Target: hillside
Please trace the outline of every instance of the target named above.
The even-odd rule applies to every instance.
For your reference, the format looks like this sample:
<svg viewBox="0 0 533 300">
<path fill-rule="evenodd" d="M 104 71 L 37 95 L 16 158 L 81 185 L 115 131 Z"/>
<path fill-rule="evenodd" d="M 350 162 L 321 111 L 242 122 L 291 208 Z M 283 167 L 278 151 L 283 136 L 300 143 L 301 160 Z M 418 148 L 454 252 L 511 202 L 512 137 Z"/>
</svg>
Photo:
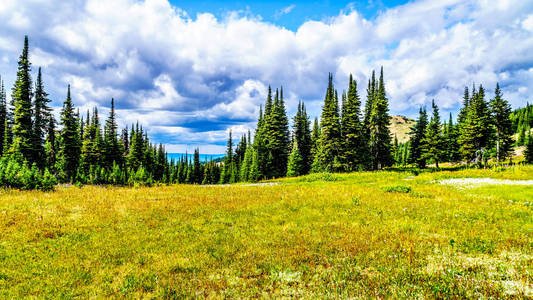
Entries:
<svg viewBox="0 0 533 300">
<path fill-rule="evenodd" d="M 403 116 L 391 116 L 391 121 L 390 130 L 392 135 L 394 136 L 396 135 L 400 143 L 404 143 L 408 141 L 409 139 L 409 132 L 411 131 L 411 127 L 416 123 L 416 121 L 407 117 Z"/>
</svg>

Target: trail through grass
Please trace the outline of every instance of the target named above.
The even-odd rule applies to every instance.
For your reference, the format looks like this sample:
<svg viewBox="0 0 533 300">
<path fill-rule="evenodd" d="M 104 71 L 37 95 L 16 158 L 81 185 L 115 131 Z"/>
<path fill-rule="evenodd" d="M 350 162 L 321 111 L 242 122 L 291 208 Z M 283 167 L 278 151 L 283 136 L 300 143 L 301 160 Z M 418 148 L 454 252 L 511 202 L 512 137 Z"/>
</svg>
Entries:
<svg viewBox="0 0 533 300">
<path fill-rule="evenodd" d="M 533 297 L 533 211 L 531 186 L 486 185 L 464 190 L 437 181 L 453 178 L 487 178 L 517 180 L 532 180 L 533 167 L 519 167 L 506 170 L 476 170 L 428 172 L 416 176 L 408 172 L 375 172 L 344 174 L 315 174 L 303 177 L 278 180 L 266 185 L 200 186 L 181 185 L 145 188 L 63 187 L 54 193 L 3 191 L 0 199 L 0 298 L 37 297 L 59 298 L 88 297 L 176 298 L 189 297 L 393 297 Z"/>
</svg>

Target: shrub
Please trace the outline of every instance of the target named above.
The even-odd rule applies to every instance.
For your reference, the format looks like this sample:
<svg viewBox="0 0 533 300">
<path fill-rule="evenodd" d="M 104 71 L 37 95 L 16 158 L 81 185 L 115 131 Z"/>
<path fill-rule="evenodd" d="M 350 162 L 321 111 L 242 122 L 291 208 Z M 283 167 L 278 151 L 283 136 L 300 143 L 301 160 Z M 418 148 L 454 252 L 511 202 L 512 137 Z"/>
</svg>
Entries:
<svg viewBox="0 0 533 300">
<path fill-rule="evenodd" d="M 411 191 L 411 187 L 409 186 L 397 185 L 395 186 L 389 186 L 384 188 L 384 191 L 390 193 L 410 193 Z"/>
</svg>

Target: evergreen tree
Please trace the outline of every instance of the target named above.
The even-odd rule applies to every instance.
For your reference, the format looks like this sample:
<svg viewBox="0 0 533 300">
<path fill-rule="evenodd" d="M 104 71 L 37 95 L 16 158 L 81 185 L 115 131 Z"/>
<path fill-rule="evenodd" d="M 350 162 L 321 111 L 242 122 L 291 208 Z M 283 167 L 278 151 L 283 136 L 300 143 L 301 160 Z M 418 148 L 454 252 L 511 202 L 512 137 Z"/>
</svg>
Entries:
<svg viewBox="0 0 533 300">
<path fill-rule="evenodd" d="M 118 139 L 117 134 L 118 136 L 115 111 L 114 104 L 114 100 L 112 97 L 111 101 L 111 105 L 109 117 L 106 121 L 104 131 L 104 147 L 103 152 L 104 160 L 104 164 L 108 169 L 112 166 L 114 162 L 121 165 L 123 161 L 122 157 L 123 151 L 122 146 Z"/>
<path fill-rule="evenodd" d="M 319 160 L 318 159 L 319 143 L 321 132 L 320 126 L 319 123 L 318 118 L 315 118 L 314 121 L 312 130 L 311 135 L 311 171 L 314 172 L 319 172 L 320 170 Z"/>
<path fill-rule="evenodd" d="M 0 156 L 4 153 L 3 142 L 4 140 L 5 126 L 7 119 L 7 111 L 6 92 L 4 86 L 4 84 L 1 77 L 0 78 Z"/>
<path fill-rule="evenodd" d="M 53 116 L 50 116 L 48 120 L 47 133 L 45 146 L 46 160 L 46 165 L 49 170 L 53 174 L 55 174 L 56 157 L 57 153 L 57 147 L 55 127 L 55 120 Z"/>
<path fill-rule="evenodd" d="M 72 181 L 76 174 L 80 157 L 80 140 L 78 134 L 78 121 L 76 118 L 70 92 L 70 85 L 68 85 L 67 97 L 63 105 L 61 113 L 61 123 L 62 127 L 60 135 L 60 153 L 59 153 L 62 176 L 66 181 Z"/>
<path fill-rule="evenodd" d="M 299 150 L 297 139 L 294 139 L 294 140 L 290 156 L 289 157 L 287 171 L 287 177 L 294 177 L 302 175 L 304 170 L 304 163 L 303 158 Z"/>
<path fill-rule="evenodd" d="M 25 35 L 24 48 L 18 62 L 18 70 L 16 80 L 12 92 L 12 99 L 14 106 L 14 124 L 12 130 L 14 137 L 11 153 L 20 153 L 24 159 L 32 161 L 34 152 L 32 142 L 33 138 L 32 121 L 32 93 L 31 66 L 29 59 L 28 37 Z"/>
<path fill-rule="evenodd" d="M 458 122 L 459 125 L 461 125 L 465 122 L 468 112 L 470 100 L 470 96 L 469 92 L 468 87 L 465 86 L 464 91 L 463 101 L 463 105 L 459 113 L 457 122 Z"/>
<path fill-rule="evenodd" d="M 289 147 L 290 142 L 289 137 L 288 121 L 283 96 L 283 89 L 280 92 L 276 91 L 275 99 L 269 114 L 265 113 L 265 120 L 264 129 L 266 145 L 265 146 L 268 154 L 267 163 L 267 169 L 265 175 L 269 178 L 283 177 L 286 173 Z"/>
<path fill-rule="evenodd" d="M 3 134 L 2 149 L 3 149 L 2 156 L 7 156 L 9 155 L 9 151 L 11 144 L 11 134 L 10 136 L 11 129 L 9 125 L 7 118 L 4 122 L 3 130 Z"/>
<path fill-rule="evenodd" d="M 460 152 L 463 158 L 468 162 L 475 159 L 480 164 L 486 149 L 490 144 L 491 133 L 490 118 L 489 110 L 487 104 L 484 99 L 484 90 L 481 84 L 477 93 L 474 92 L 471 99 L 470 99 L 466 117 L 460 129 L 460 135 L 458 140 L 460 145 Z"/>
<path fill-rule="evenodd" d="M 407 161 L 410 163 L 415 163 L 418 168 L 426 168 L 426 160 L 424 155 L 424 150 L 426 149 L 425 142 L 426 131 L 428 123 L 426 109 L 421 107 L 419 110 L 419 117 L 411 131 L 410 135 L 411 135 L 409 144 L 410 144 L 409 156 Z"/>
<path fill-rule="evenodd" d="M 459 146 L 457 142 L 458 135 L 457 130 L 457 126 L 454 126 L 452 116 L 450 112 L 449 121 L 445 126 L 446 131 L 444 136 L 445 144 L 445 153 L 446 151 L 445 159 L 449 162 L 455 162 L 459 160 Z"/>
<path fill-rule="evenodd" d="M 433 113 L 430 121 L 427 127 L 425 138 L 423 157 L 425 159 L 432 159 L 435 163 L 437 168 L 439 168 L 439 162 L 443 155 L 443 143 L 440 118 L 438 107 L 433 99 L 432 104 Z"/>
<path fill-rule="evenodd" d="M 357 84 L 350 73 L 348 93 L 344 105 L 343 103 L 341 120 L 342 136 L 341 155 L 343 164 L 346 171 L 352 171 L 364 169 L 367 161 L 368 161 L 368 151 L 363 129 L 363 125 L 360 119 L 361 109 L 361 101 L 357 92 Z"/>
<path fill-rule="evenodd" d="M 533 164 L 533 136 L 531 136 L 531 133 L 528 133 L 527 143 L 526 144 L 526 148 L 524 152 L 525 163 L 529 164 Z"/>
<path fill-rule="evenodd" d="M 44 168 L 46 160 L 44 148 L 45 138 L 51 116 L 51 109 L 48 105 L 49 102 L 48 95 L 44 90 L 44 85 L 42 79 L 41 67 L 40 69 L 39 67 L 35 90 L 34 110 L 33 133 L 33 151 L 34 149 L 33 161 L 36 162 L 39 168 Z"/>
<path fill-rule="evenodd" d="M 392 140 L 389 127 L 390 125 L 390 117 L 388 113 L 388 100 L 386 96 L 383 74 L 383 68 L 381 68 L 380 76 L 377 90 L 375 94 L 368 123 L 371 159 L 374 170 L 378 170 L 384 167 L 392 165 L 393 161 L 391 152 L 392 144 Z"/>
<path fill-rule="evenodd" d="M 330 72 L 328 79 L 328 85 L 322 111 L 320 124 L 321 126 L 321 133 L 317 148 L 317 154 L 315 158 L 320 171 L 332 172 L 339 169 L 339 152 L 341 144 L 341 135 L 338 102 L 338 97 L 333 85 L 333 78 Z"/>
<path fill-rule="evenodd" d="M 303 102 L 299 102 L 298 105 L 297 112 L 293 120 L 293 131 L 294 139 L 297 141 L 300 154 L 302 158 L 303 164 L 302 174 L 306 174 L 310 172 L 312 160 L 311 154 L 312 142 L 310 127 L 310 123 L 309 118 L 307 114 L 305 106 Z"/>
<path fill-rule="evenodd" d="M 229 136 L 227 144 L 227 148 L 226 155 L 222 172 L 221 177 L 220 179 L 221 183 L 230 183 L 230 180 L 232 175 L 234 162 L 233 161 L 233 147 L 232 136 L 232 132 L 230 129 L 229 134 Z"/>
<path fill-rule="evenodd" d="M 198 147 L 194 152 L 193 161 L 193 166 L 192 177 L 193 179 L 191 183 L 200 184 L 202 181 L 203 173 L 202 166 L 200 162 L 199 151 Z"/>
<path fill-rule="evenodd" d="M 248 182 L 250 177 L 250 171 L 252 166 L 254 153 L 254 148 L 248 143 L 243 160 L 243 161 L 240 168 L 240 172 L 239 181 L 246 182 Z"/>
<path fill-rule="evenodd" d="M 131 128 L 130 141 L 130 150 L 127 159 L 128 165 L 134 172 L 140 167 L 143 160 L 144 148 L 144 143 L 142 138 L 142 134 L 139 128 L 139 124 L 137 123 L 134 130 L 133 124 Z"/>
<path fill-rule="evenodd" d="M 497 163 L 509 156 L 511 154 L 512 146 L 512 137 L 513 133 L 512 128 L 512 123 L 510 118 L 511 112 L 511 107 L 507 101 L 503 99 L 499 85 L 497 83 L 495 91 L 495 97 L 490 102 L 490 109 L 492 118 L 492 122 L 495 128 L 496 134 L 496 155 Z"/>
</svg>

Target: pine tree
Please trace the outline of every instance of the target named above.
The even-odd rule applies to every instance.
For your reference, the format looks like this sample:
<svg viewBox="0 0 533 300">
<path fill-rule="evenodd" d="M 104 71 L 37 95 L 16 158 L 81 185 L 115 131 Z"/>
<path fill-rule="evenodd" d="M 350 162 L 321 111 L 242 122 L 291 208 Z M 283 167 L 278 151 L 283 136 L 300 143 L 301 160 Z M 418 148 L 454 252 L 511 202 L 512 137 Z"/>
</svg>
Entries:
<svg viewBox="0 0 533 300">
<path fill-rule="evenodd" d="M 33 161 L 36 162 L 39 168 L 44 168 L 46 161 L 44 147 L 45 137 L 49 124 L 49 120 L 51 117 L 51 109 L 48 105 L 49 102 L 48 95 L 44 90 L 44 85 L 42 79 L 41 67 L 40 69 L 39 67 L 35 90 L 33 131 L 33 151 L 34 149 Z"/>
<path fill-rule="evenodd" d="M 104 165 L 108 168 L 112 166 L 114 162 L 121 166 L 123 162 L 122 156 L 123 152 L 122 146 L 118 139 L 117 134 L 118 136 L 115 111 L 114 104 L 114 100 L 112 97 L 111 101 L 111 105 L 109 117 L 106 121 L 104 131 L 104 147 L 103 151 L 104 161 Z"/>
<path fill-rule="evenodd" d="M 232 132 L 230 129 L 229 134 L 229 136 L 227 144 L 227 148 L 226 155 L 222 172 L 220 182 L 223 183 L 229 183 L 232 175 L 234 165 L 233 158 L 233 147 L 232 136 Z"/>
<path fill-rule="evenodd" d="M 11 134 L 10 136 L 11 129 L 9 125 L 7 118 L 4 122 L 3 130 L 3 134 L 2 149 L 3 149 L 2 156 L 7 156 L 9 155 L 9 151 L 11 144 Z"/>
<path fill-rule="evenodd" d="M 32 95 L 31 64 L 29 61 L 29 56 L 28 37 L 25 36 L 24 46 L 23 51 L 19 59 L 17 77 L 12 92 L 12 99 L 14 106 L 14 124 L 12 130 L 14 137 L 11 153 L 20 153 L 23 158 L 32 162 L 34 151 L 32 143 L 33 138 L 32 121 Z"/>
<path fill-rule="evenodd" d="M 282 87 L 280 92 L 276 91 L 275 99 L 269 114 L 265 114 L 265 120 L 264 129 L 266 138 L 266 142 L 265 146 L 268 154 L 267 163 L 266 176 L 269 178 L 283 177 L 286 173 L 289 147 L 290 142 L 289 137 L 288 121 L 283 96 L 283 90 Z"/>
<path fill-rule="evenodd" d="M 333 172 L 339 169 L 339 152 L 341 144 L 341 136 L 338 101 L 338 97 L 333 85 L 333 77 L 330 72 L 328 79 L 328 85 L 322 111 L 320 124 L 321 126 L 321 134 L 318 142 L 317 153 L 315 159 L 321 171 Z"/>
<path fill-rule="evenodd" d="M 527 143 L 526 144 L 526 148 L 524 152 L 525 162 L 525 163 L 529 164 L 533 164 L 533 136 L 531 136 L 531 133 L 528 133 Z"/>
<path fill-rule="evenodd" d="M 312 160 L 311 153 L 312 144 L 310 128 L 310 123 L 309 118 L 307 114 L 305 106 L 303 102 L 299 102 L 298 105 L 297 112 L 293 120 L 293 132 L 294 138 L 297 142 L 299 146 L 299 151 L 302 157 L 303 163 L 303 167 L 302 174 L 306 174 L 310 172 Z"/>
<path fill-rule="evenodd" d="M 5 129 L 5 125 L 7 120 L 7 111 L 6 92 L 4 86 L 4 84 L 1 77 L 0 78 L 0 156 L 3 154 L 4 150 L 3 145 Z"/>
<path fill-rule="evenodd" d="M 321 132 L 320 126 L 319 123 L 318 118 L 315 117 L 311 134 L 311 172 L 319 172 L 320 170 L 319 160 L 318 159 L 319 143 Z"/>
<path fill-rule="evenodd" d="M 439 168 L 439 162 L 443 155 L 443 140 L 442 135 L 440 117 L 438 107 L 433 99 L 432 104 L 433 113 L 430 121 L 427 127 L 425 138 L 423 158 L 426 159 L 432 159 L 435 163 L 437 168 Z"/>
<path fill-rule="evenodd" d="M 477 93 L 474 92 L 470 100 L 467 114 L 462 126 L 460 128 L 460 135 L 458 140 L 460 145 L 460 152 L 463 158 L 468 162 L 469 162 L 475 159 L 480 164 L 486 149 L 490 144 L 491 136 L 490 116 L 488 106 L 484 99 L 484 90 L 481 84 Z"/>
<path fill-rule="evenodd" d="M 383 74 L 383 68 L 381 68 L 380 76 L 377 90 L 373 102 L 368 124 L 369 128 L 369 135 L 371 159 L 373 164 L 373 169 L 378 170 L 384 167 L 392 165 L 393 161 L 391 152 L 392 144 L 392 140 L 389 127 L 390 125 L 390 117 L 388 113 L 388 100 L 386 96 Z"/>
<path fill-rule="evenodd" d="M 448 162 L 455 162 L 459 160 L 459 146 L 457 142 L 458 135 L 457 130 L 458 126 L 454 126 L 452 116 L 450 112 L 449 120 L 447 124 L 445 124 L 446 130 L 444 138 L 445 142 L 445 151 L 446 153 L 445 157 Z"/>
<path fill-rule="evenodd" d="M 254 149 L 250 143 L 248 143 L 243 160 L 242 165 L 241 163 L 240 170 L 239 181 L 246 182 L 248 182 L 250 177 L 250 170 L 251 170 L 254 153 Z"/>
<path fill-rule="evenodd" d="M 511 154 L 513 140 L 512 142 L 512 123 L 510 118 L 511 112 L 511 107 L 507 101 L 503 99 L 499 85 L 498 83 L 495 90 L 495 97 L 490 102 L 490 109 L 492 118 L 492 122 L 495 128 L 496 134 L 496 158 L 498 164 Z"/>
<path fill-rule="evenodd" d="M 465 86 L 464 91 L 463 101 L 463 105 L 459 113 L 457 122 L 458 122 L 459 125 L 462 125 L 465 121 L 467 117 L 469 106 L 470 100 L 470 96 L 469 92 L 468 87 Z"/>
<path fill-rule="evenodd" d="M 298 142 L 295 138 L 294 140 L 290 156 L 289 157 L 287 171 L 286 177 L 294 177 L 298 176 L 303 175 L 304 167 L 304 163 L 303 158 L 299 150 Z"/>
<path fill-rule="evenodd" d="M 418 168 L 426 168 L 426 160 L 423 154 L 425 149 L 426 149 L 425 142 L 426 131 L 428 123 L 426 109 L 421 107 L 419 110 L 419 117 L 411 131 L 409 156 L 407 161 L 410 163 L 415 163 Z"/>
<path fill-rule="evenodd" d="M 135 172 L 141 165 L 143 161 L 144 149 L 144 143 L 141 130 L 139 128 L 139 124 L 137 123 L 134 130 L 133 124 L 131 128 L 130 141 L 130 150 L 127 159 L 128 165 L 131 170 Z"/>
<path fill-rule="evenodd" d="M 55 127 L 55 120 L 53 116 L 50 116 L 48 120 L 47 131 L 46 141 L 45 145 L 46 161 L 46 165 L 49 170 L 52 174 L 55 174 L 56 159 L 57 151 L 57 147 Z"/>
<path fill-rule="evenodd" d="M 60 156 L 60 163 L 62 175 L 62 178 L 67 181 L 72 181 L 76 175 L 80 156 L 80 139 L 78 135 L 78 120 L 76 119 L 70 91 L 70 85 L 68 85 L 67 97 L 63 105 L 61 113 L 61 123 L 62 127 L 60 135 L 61 140 L 59 158 Z"/>
<path fill-rule="evenodd" d="M 363 129 L 363 125 L 360 119 L 361 109 L 361 101 L 357 92 L 357 84 L 350 73 L 348 93 L 344 105 L 343 103 L 341 122 L 342 134 L 341 155 L 343 164 L 346 171 L 352 171 L 364 169 L 367 161 L 368 161 L 368 151 Z"/>
</svg>

